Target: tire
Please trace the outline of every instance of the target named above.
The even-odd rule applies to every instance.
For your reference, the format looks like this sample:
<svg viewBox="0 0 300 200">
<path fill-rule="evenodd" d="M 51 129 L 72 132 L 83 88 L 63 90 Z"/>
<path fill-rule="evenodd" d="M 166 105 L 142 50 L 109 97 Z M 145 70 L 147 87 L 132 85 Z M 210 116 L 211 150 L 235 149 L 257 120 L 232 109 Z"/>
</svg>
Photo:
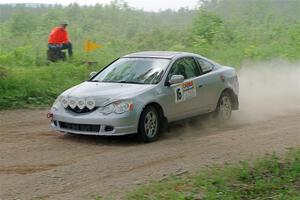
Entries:
<svg viewBox="0 0 300 200">
<path fill-rule="evenodd" d="M 155 107 L 151 106 L 147 106 L 143 111 L 140 117 L 138 129 L 138 140 L 146 143 L 148 142 L 152 142 L 158 139 L 159 136 L 161 132 L 161 123 L 162 123 L 160 115 Z"/>
<path fill-rule="evenodd" d="M 231 117 L 233 105 L 233 101 L 230 94 L 229 93 L 225 91 L 226 92 L 223 92 L 219 99 L 216 111 L 216 115 L 215 115 L 217 120 L 221 122 L 225 122 L 229 120 Z"/>
</svg>

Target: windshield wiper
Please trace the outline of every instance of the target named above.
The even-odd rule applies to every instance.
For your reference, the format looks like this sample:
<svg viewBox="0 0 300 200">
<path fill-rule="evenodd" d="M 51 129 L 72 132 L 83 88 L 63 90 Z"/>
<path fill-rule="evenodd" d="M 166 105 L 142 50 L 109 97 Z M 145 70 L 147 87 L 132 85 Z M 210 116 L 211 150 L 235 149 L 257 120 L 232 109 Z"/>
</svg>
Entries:
<svg viewBox="0 0 300 200">
<path fill-rule="evenodd" d="M 118 81 L 120 82 L 116 82 L 119 83 L 132 84 L 146 84 L 144 83 L 132 81 Z"/>
<path fill-rule="evenodd" d="M 111 83 L 118 83 L 133 84 L 147 84 L 145 83 L 138 82 L 132 81 L 105 81 L 93 80 L 89 80 L 89 82 L 96 82 Z"/>
</svg>

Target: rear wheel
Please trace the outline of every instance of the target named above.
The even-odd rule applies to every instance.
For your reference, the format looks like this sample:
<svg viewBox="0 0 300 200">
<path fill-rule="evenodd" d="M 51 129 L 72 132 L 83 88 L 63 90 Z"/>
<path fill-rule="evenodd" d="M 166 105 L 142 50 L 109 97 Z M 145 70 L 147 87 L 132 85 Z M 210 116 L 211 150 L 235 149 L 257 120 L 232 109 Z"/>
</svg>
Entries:
<svg viewBox="0 0 300 200">
<path fill-rule="evenodd" d="M 140 141 L 147 142 L 151 142 L 157 140 L 158 137 L 161 131 L 161 122 L 160 118 L 161 118 L 157 110 L 152 106 L 147 106 L 143 111 L 141 115 L 139 123 L 138 138 Z"/>
<path fill-rule="evenodd" d="M 230 94 L 227 92 L 223 92 L 219 100 L 218 105 L 216 111 L 216 117 L 218 120 L 223 122 L 229 120 L 231 118 L 232 110 L 232 100 Z"/>
</svg>

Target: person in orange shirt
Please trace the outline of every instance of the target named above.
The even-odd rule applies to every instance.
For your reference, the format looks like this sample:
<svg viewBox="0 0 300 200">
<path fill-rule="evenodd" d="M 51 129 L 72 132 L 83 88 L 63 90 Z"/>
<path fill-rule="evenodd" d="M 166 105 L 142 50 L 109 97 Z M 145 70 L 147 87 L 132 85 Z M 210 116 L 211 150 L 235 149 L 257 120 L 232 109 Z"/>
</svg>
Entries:
<svg viewBox="0 0 300 200">
<path fill-rule="evenodd" d="M 50 34 L 49 33 L 48 43 L 48 47 L 49 49 L 62 50 L 67 49 L 68 51 L 69 57 L 72 57 L 73 53 L 72 46 L 72 44 L 69 39 L 67 30 L 66 29 L 68 25 L 68 23 L 64 22 L 60 24 L 60 26 L 53 28 Z"/>
</svg>

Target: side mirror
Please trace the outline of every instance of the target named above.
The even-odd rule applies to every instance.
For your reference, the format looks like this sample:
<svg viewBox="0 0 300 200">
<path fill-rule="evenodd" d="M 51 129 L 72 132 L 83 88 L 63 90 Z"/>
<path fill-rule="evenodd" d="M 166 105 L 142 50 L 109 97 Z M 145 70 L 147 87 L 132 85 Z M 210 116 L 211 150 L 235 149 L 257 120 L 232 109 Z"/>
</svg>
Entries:
<svg viewBox="0 0 300 200">
<path fill-rule="evenodd" d="M 171 79 L 168 81 L 169 85 L 171 85 L 184 82 L 184 76 L 182 75 L 172 75 Z"/>
<path fill-rule="evenodd" d="M 92 72 L 89 74 L 89 78 L 90 78 L 94 77 L 97 73 L 98 72 Z"/>
</svg>

